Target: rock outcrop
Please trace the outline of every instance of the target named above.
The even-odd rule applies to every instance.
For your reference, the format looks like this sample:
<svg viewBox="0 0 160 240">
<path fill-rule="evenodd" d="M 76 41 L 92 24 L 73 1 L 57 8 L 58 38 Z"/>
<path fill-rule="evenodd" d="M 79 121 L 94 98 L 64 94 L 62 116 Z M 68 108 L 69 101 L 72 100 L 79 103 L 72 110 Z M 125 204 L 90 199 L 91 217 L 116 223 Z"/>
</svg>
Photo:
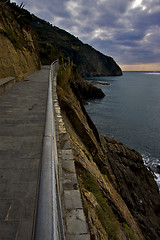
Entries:
<svg viewBox="0 0 160 240">
<path fill-rule="evenodd" d="M 74 79 L 70 84 L 73 91 L 78 98 L 78 96 L 80 97 L 79 101 L 83 100 L 84 102 L 89 99 L 102 98 L 105 96 L 105 95 L 101 89 L 97 87 L 96 87 L 88 81 L 84 80 L 75 70 L 75 72 L 74 74 L 76 75 Z"/>
<path fill-rule="evenodd" d="M 115 140 L 99 135 L 93 123 L 85 110 L 78 92 L 74 92 L 70 85 L 75 80 L 70 76 L 71 81 L 67 81 L 67 89 L 66 85 L 60 84 L 57 89 L 58 90 L 59 100 L 67 130 L 72 141 L 74 157 L 76 161 L 76 167 L 85 213 L 89 228 L 91 239 L 95 239 L 99 240 L 103 239 L 132 240 L 149 240 L 153 239 L 158 240 L 160 233 L 160 201 L 158 188 L 155 182 L 152 174 L 144 165 L 140 154 Z"/>
<path fill-rule="evenodd" d="M 34 39 L 32 34 L 31 29 L 26 26 L 21 26 L 17 19 L 20 19 L 20 15 L 16 15 L 16 11 L 13 11 L 11 6 L 1 2 L 0 5 L 0 50 L 1 48 L 0 55 L 0 78 L 9 77 L 11 76 L 16 78 L 18 81 L 21 80 L 28 75 L 40 68 L 40 62 L 37 51 L 35 45 Z"/>
<path fill-rule="evenodd" d="M 144 234 L 146 240 L 155 239 L 159 240 L 160 232 L 160 197 L 158 187 L 156 183 L 153 178 L 153 175 L 144 165 L 142 157 L 139 153 L 134 150 L 127 147 L 121 143 L 113 139 L 106 137 L 101 136 L 101 144 L 103 148 L 105 155 L 105 162 L 109 169 L 110 173 L 111 181 L 117 191 L 121 196 L 130 210 Z"/>
</svg>

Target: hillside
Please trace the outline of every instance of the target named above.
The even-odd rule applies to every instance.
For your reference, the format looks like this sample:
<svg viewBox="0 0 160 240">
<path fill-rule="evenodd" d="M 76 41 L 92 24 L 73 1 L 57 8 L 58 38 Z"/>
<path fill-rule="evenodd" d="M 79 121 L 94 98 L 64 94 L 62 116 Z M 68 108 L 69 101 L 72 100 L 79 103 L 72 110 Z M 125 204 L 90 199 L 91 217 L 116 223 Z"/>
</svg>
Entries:
<svg viewBox="0 0 160 240">
<path fill-rule="evenodd" d="M 86 77 L 90 76 L 113 75 L 121 75 L 122 73 L 121 69 L 111 57 L 106 56 L 93 48 L 87 44 L 82 43 L 79 39 L 67 32 L 55 26 L 54 27 L 49 23 L 32 15 L 32 21 L 31 25 L 32 29 L 36 32 L 38 37 L 40 49 L 40 55 L 42 63 L 46 64 L 50 63 L 56 58 L 62 56 L 66 58 L 68 57 L 78 66 L 78 70 L 81 76 Z"/>
<path fill-rule="evenodd" d="M 0 49 L 1 47 L 0 56 L 0 78 L 9 77 L 16 77 L 17 80 L 22 80 L 26 76 L 30 74 L 40 68 L 40 61 L 36 46 L 36 42 L 34 34 L 28 26 L 29 26 L 31 20 L 30 15 L 27 11 L 23 10 L 24 14 L 22 16 L 22 9 L 18 8 L 13 3 L 11 6 L 6 4 L 7 3 L 0 2 Z"/>
</svg>

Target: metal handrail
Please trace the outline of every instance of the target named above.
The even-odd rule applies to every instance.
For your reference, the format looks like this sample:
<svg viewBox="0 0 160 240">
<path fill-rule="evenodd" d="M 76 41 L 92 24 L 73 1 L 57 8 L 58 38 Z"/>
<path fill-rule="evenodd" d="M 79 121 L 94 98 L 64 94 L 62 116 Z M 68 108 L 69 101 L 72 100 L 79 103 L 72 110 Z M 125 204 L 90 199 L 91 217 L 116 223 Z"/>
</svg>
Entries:
<svg viewBox="0 0 160 240">
<path fill-rule="evenodd" d="M 54 160 L 55 168 L 56 183 L 57 203 L 57 215 L 58 221 L 59 239 L 61 240 L 65 240 L 65 234 L 63 221 L 62 210 L 60 196 L 59 182 L 58 165 L 57 145 L 56 136 L 56 130 L 55 121 L 56 123 L 54 112 L 53 113 L 53 145 L 55 156 L 55 162 Z M 59 63 L 58 59 L 57 61 L 56 59 L 51 65 L 51 76 L 54 86 L 55 89 L 54 89 L 56 92 L 57 76 L 56 74 L 54 77 L 54 73 L 58 71 L 55 69 Z"/>
<path fill-rule="evenodd" d="M 65 238 L 62 215 L 61 210 L 61 203 L 59 195 L 59 189 L 57 167 L 58 160 L 57 157 L 57 149 L 55 131 L 55 122 L 53 109 L 52 88 L 52 82 L 56 69 L 53 69 L 58 62 L 56 59 L 51 65 L 49 80 L 48 95 L 48 99 L 46 117 L 46 122 L 44 138 L 43 143 L 43 150 L 42 159 L 41 174 L 38 205 L 37 218 L 35 236 L 35 240 L 64 240 Z"/>
</svg>

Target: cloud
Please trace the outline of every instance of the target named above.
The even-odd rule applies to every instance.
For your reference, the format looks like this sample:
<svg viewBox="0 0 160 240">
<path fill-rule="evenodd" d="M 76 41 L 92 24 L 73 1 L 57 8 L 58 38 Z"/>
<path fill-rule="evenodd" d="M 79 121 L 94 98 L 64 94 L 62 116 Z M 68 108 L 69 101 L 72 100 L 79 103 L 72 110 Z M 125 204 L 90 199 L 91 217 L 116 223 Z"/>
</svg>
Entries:
<svg viewBox="0 0 160 240">
<path fill-rule="evenodd" d="M 59 27 L 68 31 L 72 34 L 79 37 L 83 41 L 93 46 L 93 47 L 107 55 L 111 55 L 120 64 L 134 64 L 143 63 L 160 62 L 160 47 L 159 43 L 160 37 L 160 0 L 122 0 L 120 1 L 114 0 L 50 0 L 24 0 L 25 7 L 39 17 L 40 17 Z M 19 5 L 22 2 L 18 0 L 16 1 Z"/>
</svg>

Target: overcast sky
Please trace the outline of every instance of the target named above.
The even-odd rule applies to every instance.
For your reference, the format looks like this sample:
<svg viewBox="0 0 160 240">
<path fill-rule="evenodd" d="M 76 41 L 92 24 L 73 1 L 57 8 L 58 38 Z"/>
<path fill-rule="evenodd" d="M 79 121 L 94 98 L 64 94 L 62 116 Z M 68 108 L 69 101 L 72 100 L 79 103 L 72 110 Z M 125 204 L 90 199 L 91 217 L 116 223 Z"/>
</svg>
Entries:
<svg viewBox="0 0 160 240">
<path fill-rule="evenodd" d="M 33 13 L 37 16 L 69 32 L 77 37 L 85 43 L 89 44 L 106 55 L 112 56 L 119 65 L 132 65 L 147 64 L 145 66 L 156 65 L 160 71 L 160 0 L 23 0 L 26 9 Z M 17 0 L 16 3 L 19 4 L 23 1 Z"/>
</svg>

